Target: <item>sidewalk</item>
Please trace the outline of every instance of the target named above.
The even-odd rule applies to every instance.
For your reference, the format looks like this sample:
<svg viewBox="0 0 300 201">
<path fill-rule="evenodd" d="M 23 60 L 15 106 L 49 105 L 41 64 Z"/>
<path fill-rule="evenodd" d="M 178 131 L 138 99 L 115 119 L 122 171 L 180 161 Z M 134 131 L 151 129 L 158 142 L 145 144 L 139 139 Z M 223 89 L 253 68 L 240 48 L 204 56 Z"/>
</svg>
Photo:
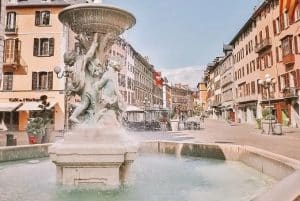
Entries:
<svg viewBox="0 0 300 201">
<path fill-rule="evenodd" d="M 273 135 L 261 134 L 261 130 L 256 129 L 254 125 L 244 124 L 236 124 L 234 127 L 225 122 L 218 120 L 206 119 L 202 130 L 198 131 L 182 131 L 180 132 L 185 133 L 189 136 L 195 138 L 191 141 L 198 142 L 207 142 L 230 143 L 244 145 L 248 145 L 263 149 L 295 159 L 300 160 L 300 128 L 295 128 L 283 127 L 283 135 Z"/>
</svg>

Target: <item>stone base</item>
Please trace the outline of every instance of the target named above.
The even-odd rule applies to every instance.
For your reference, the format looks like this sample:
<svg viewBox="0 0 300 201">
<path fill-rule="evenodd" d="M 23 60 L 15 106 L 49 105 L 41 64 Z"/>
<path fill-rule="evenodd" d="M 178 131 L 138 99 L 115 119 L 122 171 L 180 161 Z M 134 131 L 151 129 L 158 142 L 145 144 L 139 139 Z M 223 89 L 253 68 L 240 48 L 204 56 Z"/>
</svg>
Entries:
<svg viewBox="0 0 300 201">
<path fill-rule="evenodd" d="M 108 186 L 117 186 L 121 183 L 127 180 L 130 167 L 136 157 L 138 146 L 122 130 L 113 129 L 106 130 L 95 128 L 81 128 L 65 136 L 64 140 L 56 143 L 49 148 L 50 157 L 57 166 L 57 182 L 66 185 L 97 184 Z"/>
</svg>

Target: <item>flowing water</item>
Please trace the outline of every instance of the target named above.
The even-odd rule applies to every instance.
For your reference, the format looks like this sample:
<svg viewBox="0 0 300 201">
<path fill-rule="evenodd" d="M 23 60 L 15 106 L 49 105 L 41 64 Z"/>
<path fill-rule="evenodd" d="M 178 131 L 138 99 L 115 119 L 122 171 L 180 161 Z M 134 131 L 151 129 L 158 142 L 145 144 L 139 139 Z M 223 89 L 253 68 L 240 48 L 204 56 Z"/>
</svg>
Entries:
<svg viewBox="0 0 300 201">
<path fill-rule="evenodd" d="M 271 187 L 275 181 L 271 178 L 264 175 L 257 171 L 238 162 L 234 162 L 190 157 L 183 157 L 179 159 L 173 156 L 165 155 L 142 155 L 135 160 L 128 183 L 115 190 L 101 190 L 96 187 L 82 187 L 78 188 L 72 187 L 64 187 L 56 185 L 55 176 L 55 165 L 48 159 L 43 159 L 36 161 L 27 161 L 7 163 L 0 164 L 0 200 L 3 201 L 221 201 L 244 201 L 249 200 L 260 193 Z"/>
</svg>

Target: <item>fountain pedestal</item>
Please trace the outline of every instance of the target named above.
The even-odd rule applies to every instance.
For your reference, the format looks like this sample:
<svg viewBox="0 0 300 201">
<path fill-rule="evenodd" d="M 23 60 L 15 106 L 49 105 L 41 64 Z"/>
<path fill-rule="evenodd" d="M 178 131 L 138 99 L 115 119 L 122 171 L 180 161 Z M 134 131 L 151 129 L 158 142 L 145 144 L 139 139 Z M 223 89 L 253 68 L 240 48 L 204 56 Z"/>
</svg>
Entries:
<svg viewBox="0 0 300 201">
<path fill-rule="evenodd" d="M 66 185 L 98 184 L 112 187 L 117 186 L 122 182 L 126 181 L 129 169 L 136 156 L 137 150 L 137 145 L 133 143 L 126 134 L 120 134 L 120 130 L 113 130 L 111 129 L 103 132 L 103 129 L 90 129 L 86 128 L 84 129 L 78 129 L 69 134 L 66 135 L 64 140 L 56 143 L 51 147 L 49 149 L 49 153 L 51 158 L 57 167 L 57 182 Z"/>
</svg>

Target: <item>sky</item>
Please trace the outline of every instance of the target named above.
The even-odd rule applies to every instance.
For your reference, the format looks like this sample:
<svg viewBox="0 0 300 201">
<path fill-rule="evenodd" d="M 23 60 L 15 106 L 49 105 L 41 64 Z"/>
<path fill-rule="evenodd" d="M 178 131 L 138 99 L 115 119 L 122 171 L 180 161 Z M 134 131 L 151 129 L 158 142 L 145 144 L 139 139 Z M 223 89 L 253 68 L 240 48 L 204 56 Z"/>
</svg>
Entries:
<svg viewBox="0 0 300 201">
<path fill-rule="evenodd" d="M 120 7 L 134 14 L 137 20 L 137 24 L 123 36 L 125 39 L 132 44 L 135 49 L 143 55 L 149 57 L 152 64 L 167 77 L 172 84 L 180 82 L 184 84 L 189 84 L 192 88 L 196 87 L 197 82 L 201 81 L 202 75 L 205 65 L 211 61 L 217 56 L 222 55 L 222 46 L 230 41 L 249 18 L 253 11 L 254 7 L 260 4 L 261 0 L 163 0 L 103 0 L 103 4 L 108 4 Z"/>
</svg>

